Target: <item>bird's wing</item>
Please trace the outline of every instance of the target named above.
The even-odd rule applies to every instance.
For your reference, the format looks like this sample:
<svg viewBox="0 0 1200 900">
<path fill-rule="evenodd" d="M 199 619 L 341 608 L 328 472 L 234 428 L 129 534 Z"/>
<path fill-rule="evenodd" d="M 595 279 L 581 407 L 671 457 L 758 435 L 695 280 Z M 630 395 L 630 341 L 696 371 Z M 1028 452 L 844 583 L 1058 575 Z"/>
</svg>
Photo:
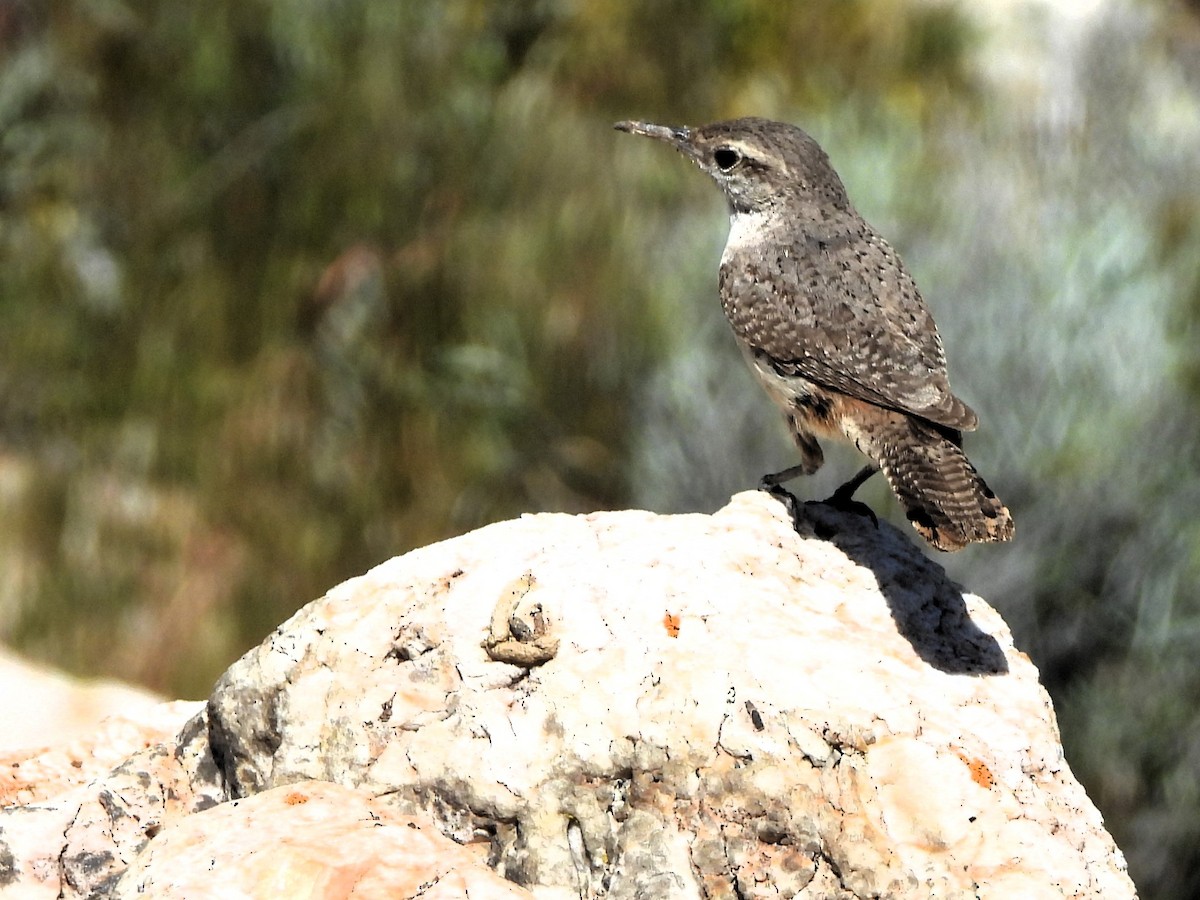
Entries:
<svg viewBox="0 0 1200 900">
<path fill-rule="evenodd" d="M 855 228 L 818 239 L 810 235 L 789 243 L 764 243 L 727 252 L 720 271 L 720 291 L 725 312 L 739 338 L 768 356 L 772 366 L 783 375 L 797 375 L 858 399 L 910 413 L 951 429 L 972 430 L 978 425 L 975 413 L 952 393 L 947 377 L 944 352 L 937 329 L 912 279 L 894 250 L 861 221 Z"/>
</svg>

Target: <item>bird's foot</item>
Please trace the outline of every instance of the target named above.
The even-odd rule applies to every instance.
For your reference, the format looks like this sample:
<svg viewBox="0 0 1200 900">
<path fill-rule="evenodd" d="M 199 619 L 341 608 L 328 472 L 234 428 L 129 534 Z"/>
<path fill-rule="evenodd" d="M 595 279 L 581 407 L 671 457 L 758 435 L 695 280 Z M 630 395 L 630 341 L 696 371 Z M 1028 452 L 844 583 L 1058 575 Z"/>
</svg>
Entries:
<svg viewBox="0 0 1200 900">
<path fill-rule="evenodd" d="M 853 498 L 854 492 L 861 482 L 851 481 L 837 489 L 830 497 L 820 502 L 825 505 L 841 511 L 864 516 L 870 519 L 877 530 L 879 523 L 876 513 L 866 504 Z"/>
<path fill-rule="evenodd" d="M 765 474 L 761 477 L 758 485 L 759 489 L 771 493 L 781 490 L 780 485 L 785 482 L 800 476 L 810 474 L 812 469 L 803 464 L 798 464 L 777 472 Z"/>
<path fill-rule="evenodd" d="M 787 515 L 792 521 L 792 528 L 800 529 L 800 510 L 803 506 L 792 492 L 779 483 L 788 479 L 780 479 L 779 475 L 786 474 L 781 472 L 770 475 L 764 475 L 758 481 L 758 490 L 768 493 L 782 504 L 787 511 Z"/>
<path fill-rule="evenodd" d="M 759 483 L 758 489 L 767 493 L 782 503 L 795 529 L 799 528 L 802 505 L 796 497 L 778 483 L 770 480 L 771 476 L 764 476 Z"/>
<path fill-rule="evenodd" d="M 759 489 L 772 495 L 783 503 L 789 514 L 795 527 L 799 529 L 803 507 L 813 502 L 842 511 L 868 517 L 878 529 L 879 523 L 876 514 L 868 505 L 853 498 L 854 492 L 878 470 L 873 466 L 867 466 L 835 491 L 830 497 L 823 501 L 809 501 L 802 503 L 792 494 L 781 486 L 783 482 L 799 476 L 811 473 L 811 468 L 801 464 L 780 471 L 762 476 L 758 484 Z"/>
</svg>

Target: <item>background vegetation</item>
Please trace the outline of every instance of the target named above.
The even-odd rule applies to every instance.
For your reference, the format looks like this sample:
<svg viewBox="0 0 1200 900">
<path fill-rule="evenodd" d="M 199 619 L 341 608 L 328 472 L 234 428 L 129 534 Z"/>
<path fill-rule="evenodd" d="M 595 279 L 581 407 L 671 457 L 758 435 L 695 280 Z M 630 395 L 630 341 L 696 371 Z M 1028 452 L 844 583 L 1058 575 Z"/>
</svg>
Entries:
<svg viewBox="0 0 1200 900">
<path fill-rule="evenodd" d="M 407 549 L 523 512 L 642 506 L 662 511 L 711 510 L 792 456 L 778 418 L 744 371 L 714 298 L 715 267 L 726 228 L 718 192 L 667 150 L 610 131 L 619 117 L 692 124 L 751 112 L 803 123 L 828 148 L 859 206 L 902 250 L 940 320 L 956 387 L 982 415 L 971 453 L 1017 516 L 1018 542 L 938 560 L 1002 610 L 1054 696 L 1069 759 L 1124 849 L 1145 899 L 1200 896 L 1200 342 L 1199 25 L 1184 6 L 1115 3 L 1068 23 L 1018 2 L 971 21 L 951 6 L 899 0 L 667 0 L 647 5 L 605 0 L 340 0 L 0 1 L 0 640 L 74 671 L 130 677 L 174 695 L 204 696 L 215 675 L 292 611 L 336 583 Z M 835 455 L 810 491 L 819 496 L 854 469 L 850 457 Z M 877 485 L 866 499 L 886 510 L 892 502 Z"/>
</svg>

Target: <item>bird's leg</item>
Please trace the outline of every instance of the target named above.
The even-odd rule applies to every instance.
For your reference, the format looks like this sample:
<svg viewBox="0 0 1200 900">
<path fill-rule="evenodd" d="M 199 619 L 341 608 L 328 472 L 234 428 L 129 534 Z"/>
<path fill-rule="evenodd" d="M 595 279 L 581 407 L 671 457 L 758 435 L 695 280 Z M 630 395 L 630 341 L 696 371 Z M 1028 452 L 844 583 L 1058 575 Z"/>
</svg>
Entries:
<svg viewBox="0 0 1200 900">
<path fill-rule="evenodd" d="M 760 479 L 758 487 L 783 503 L 795 528 L 799 529 L 800 513 L 801 505 L 796 497 L 782 486 L 783 482 L 811 473 L 811 469 L 805 462 L 787 468 L 781 471 L 764 475 Z"/>
<path fill-rule="evenodd" d="M 851 501 L 856 490 L 871 477 L 880 470 L 874 465 L 867 465 L 841 486 L 835 490 L 827 502 L 834 505 L 843 504 Z"/>
<path fill-rule="evenodd" d="M 823 465 L 823 453 L 817 439 L 807 428 L 803 417 L 795 410 L 789 410 L 784 413 L 789 429 L 801 454 L 801 462 L 777 472 L 763 475 L 759 483 L 759 489 L 776 495 L 785 494 L 791 495 L 780 487 L 782 483 L 803 475 L 812 475 Z"/>
<path fill-rule="evenodd" d="M 853 495 L 860 486 L 879 470 L 875 465 L 867 465 L 834 492 L 824 503 L 844 511 L 867 515 L 878 528 L 878 521 L 877 516 L 871 508 L 862 502 L 853 499 Z"/>
<path fill-rule="evenodd" d="M 814 474 L 823 464 L 823 454 L 817 439 L 805 426 L 804 420 L 797 410 L 788 410 L 785 415 L 791 433 L 801 454 L 801 462 L 777 472 L 764 475 L 759 482 L 759 489 L 765 491 L 780 500 L 788 511 L 795 527 L 799 528 L 801 505 L 795 496 L 780 485 L 796 477 Z"/>
<path fill-rule="evenodd" d="M 811 474 L 811 467 L 806 463 L 799 463 L 778 472 L 763 475 L 759 482 L 759 489 L 773 494 L 784 489 L 780 487 L 782 483 L 803 475 Z"/>
</svg>

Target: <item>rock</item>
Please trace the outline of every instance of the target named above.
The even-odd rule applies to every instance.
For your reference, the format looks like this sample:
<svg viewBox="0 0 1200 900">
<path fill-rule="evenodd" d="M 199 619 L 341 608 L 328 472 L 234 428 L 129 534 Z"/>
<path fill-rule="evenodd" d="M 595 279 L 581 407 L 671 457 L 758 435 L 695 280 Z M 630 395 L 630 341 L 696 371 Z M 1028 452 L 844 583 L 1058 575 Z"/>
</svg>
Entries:
<svg viewBox="0 0 1200 900">
<path fill-rule="evenodd" d="M 103 720 L 115 715 L 134 717 L 157 706 L 165 699 L 142 689 L 111 680 L 82 680 L 25 660 L 0 647 L 0 696 L 4 696 L 4 715 L 0 719 L 0 753 L 25 748 L 44 748 L 90 732 Z"/>
<path fill-rule="evenodd" d="M 530 893 L 494 874 L 486 865 L 487 847 L 460 847 L 430 825 L 401 815 L 384 799 L 326 782 L 302 782 L 269 790 L 246 799 L 232 801 L 181 820 L 164 829 L 124 873 L 111 895 L 113 900 L 170 897 L 192 900 L 207 898 L 352 898 L 362 900 L 419 897 L 423 900 L 449 900 L 471 896 L 491 898 L 531 898 Z"/>
<path fill-rule="evenodd" d="M 0 750 L 0 807 L 24 805 L 51 798 L 70 788 L 82 785 L 109 771 L 132 754 L 173 738 L 186 721 L 202 710 L 204 703 L 179 701 L 142 708 L 139 701 L 126 713 L 111 716 L 100 723 L 93 731 L 46 750 Z"/>
<path fill-rule="evenodd" d="M 189 705 L 194 713 L 174 737 L 133 753 L 116 767 L 85 784 L 55 792 L 39 785 L 34 788 L 46 798 L 35 803 L 0 807 L 0 898 L 98 898 L 107 896 L 131 860 L 167 824 L 228 800 L 228 794 L 210 753 L 205 712 Z"/>
<path fill-rule="evenodd" d="M 35 875 L 66 859 L 63 896 L 132 896 L 136 888 L 204 875 L 183 861 L 219 815 L 277 818 L 282 834 L 303 835 L 273 799 L 329 781 L 362 797 L 335 826 L 337 800 L 312 807 L 311 815 L 352 837 L 368 809 L 388 823 L 413 820 L 480 851 L 497 873 L 537 897 L 1134 898 L 1122 856 L 1064 761 L 1050 701 L 995 610 L 961 590 L 893 528 L 817 505 L 804 507 L 796 530 L 776 499 L 747 492 L 713 515 L 659 516 L 642 512 L 526 516 L 410 553 L 341 585 L 297 613 L 221 677 L 206 707 L 174 740 L 136 755 L 117 770 L 45 808 L 15 808 L 0 815 L 0 885 L 7 843 L 11 884 L 61 886 Z M 317 896 L 358 896 L 330 869 L 321 869 L 334 887 Z M 40 852 L 28 840 L 13 852 L 14 827 L 45 836 Z M 236 852 L 213 837 L 212 853 Z"/>
</svg>

